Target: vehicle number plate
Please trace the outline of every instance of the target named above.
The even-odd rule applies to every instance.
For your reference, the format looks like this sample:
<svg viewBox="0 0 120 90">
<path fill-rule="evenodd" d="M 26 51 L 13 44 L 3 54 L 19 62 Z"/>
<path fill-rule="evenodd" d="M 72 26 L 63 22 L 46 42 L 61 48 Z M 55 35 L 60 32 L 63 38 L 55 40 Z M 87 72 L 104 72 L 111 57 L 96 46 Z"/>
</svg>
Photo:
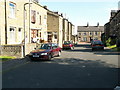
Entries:
<svg viewBox="0 0 120 90">
<path fill-rule="evenodd" d="M 33 57 L 39 57 L 39 55 L 33 55 Z"/>
</svg>

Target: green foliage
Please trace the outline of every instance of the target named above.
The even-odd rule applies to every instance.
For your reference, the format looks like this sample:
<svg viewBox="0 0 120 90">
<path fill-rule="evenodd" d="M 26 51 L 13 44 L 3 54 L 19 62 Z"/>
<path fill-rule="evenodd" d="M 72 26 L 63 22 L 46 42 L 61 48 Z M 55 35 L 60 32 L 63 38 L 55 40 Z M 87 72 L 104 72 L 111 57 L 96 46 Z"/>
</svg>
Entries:
<svg viewBox="0 0 120 90">
<path fill-rule="evenodd" d="M 113 45 L 117 44 L 116 43 L 116 38 L 113 39 L 112 38 L 110 44 Z"/>
<path fill-rule="evenodd" d="M 111 39 L 110 37 L 107 41 L 106 39 L 106 46 L 111 46 L 110 41 L 111 43 Z"/>
<path fill-rule="evenodd" d="M 108 38 L 108 40 L 106 40 L 106 46 L 111 46 L 116 44 L 116 38 L 110 39 L 112 38 Z"/>
</svg>

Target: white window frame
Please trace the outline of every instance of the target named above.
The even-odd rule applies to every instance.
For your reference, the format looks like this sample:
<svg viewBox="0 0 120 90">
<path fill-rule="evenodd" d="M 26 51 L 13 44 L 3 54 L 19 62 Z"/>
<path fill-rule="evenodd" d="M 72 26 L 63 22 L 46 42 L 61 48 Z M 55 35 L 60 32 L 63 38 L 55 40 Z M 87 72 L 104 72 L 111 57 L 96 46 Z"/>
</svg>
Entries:
<svg viewBox="0 0 120 90">
<path fill-rule="evenodd" d="M 9 14 L 10 18 L 15 18 L 16 16 L 16 4 L 11 2 L 9 4 L 9 8 L 10 12 L 9 10 L 10 13 Z"/>
<path fill-rule="evenodd" d="M 15 44 L 15 27 L 11 27 L 9 28 L 10 32 L 10 44 Z"/>
</svg>

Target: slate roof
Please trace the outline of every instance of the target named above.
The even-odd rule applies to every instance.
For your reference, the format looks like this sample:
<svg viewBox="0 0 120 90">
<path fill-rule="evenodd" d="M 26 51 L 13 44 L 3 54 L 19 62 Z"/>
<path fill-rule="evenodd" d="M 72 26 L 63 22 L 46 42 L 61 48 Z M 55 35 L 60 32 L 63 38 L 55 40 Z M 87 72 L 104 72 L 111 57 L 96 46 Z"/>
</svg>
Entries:
<svg viewBox="0 0 120 90">
<path fill-rule="evenodd" d="M 77 29 L 78 32 L 85 32 L 96 31 L 100 32 L 98 31 L 102 32 L 100 31 L 104 32 L 104 26 L 78 26 Z"/>
</svg>

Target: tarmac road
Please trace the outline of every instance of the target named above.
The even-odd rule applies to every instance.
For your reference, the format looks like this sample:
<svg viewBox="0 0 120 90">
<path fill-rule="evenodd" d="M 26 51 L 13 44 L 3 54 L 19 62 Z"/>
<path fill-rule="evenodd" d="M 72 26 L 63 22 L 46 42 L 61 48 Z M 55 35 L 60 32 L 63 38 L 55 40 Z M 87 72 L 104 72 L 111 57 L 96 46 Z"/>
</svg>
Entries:
<svg viewBox="0 0 120 90">
<path fill-rule="evenodd" d="M 3 66 L 2 83 L 3 88 L 115 88 L 119 83 L 118 64 L 118 52 L 112 51 L 106 47 L 104 51 L 91 51 L 91 48 L 89 44 L 83 45 L 82 43 L 81 45 L 77 45 L 75 48 L 75 50 L 68 50 L 62 51 L 62 53 L 61 57 L 56 57 L 54 58 L 50 61 L 30 61 L 30 60 L 26 58 L 21 60 L 14 60 L 14 63 L 11 61 L 3 63 Z"/>
</svg>

